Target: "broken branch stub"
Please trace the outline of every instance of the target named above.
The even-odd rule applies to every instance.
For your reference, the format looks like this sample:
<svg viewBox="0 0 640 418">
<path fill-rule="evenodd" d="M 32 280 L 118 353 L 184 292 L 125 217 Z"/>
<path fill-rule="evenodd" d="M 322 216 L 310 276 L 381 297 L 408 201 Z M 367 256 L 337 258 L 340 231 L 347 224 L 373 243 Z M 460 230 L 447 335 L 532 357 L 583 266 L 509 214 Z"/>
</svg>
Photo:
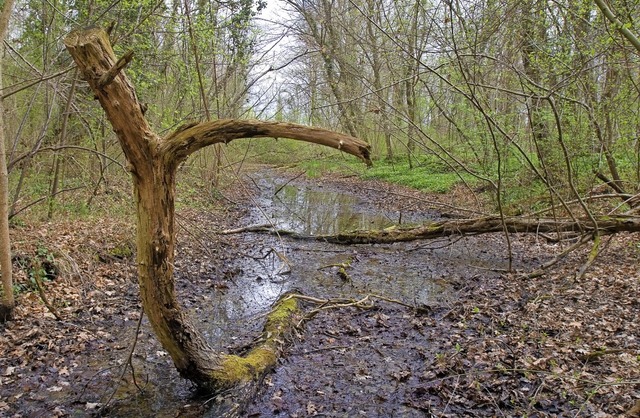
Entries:
<svg viewBox="0 0 640 418">
<path fill-rule="evenodd" d="M 125 55 L 118 60 L 115 65 L 111 67 L 108 71 L 101 76 L 98 82 L 98 87 L 103 88 L 115 79 L 115 78 L 131 61 L 135 52 L 129 50 Z"/>
</svg>

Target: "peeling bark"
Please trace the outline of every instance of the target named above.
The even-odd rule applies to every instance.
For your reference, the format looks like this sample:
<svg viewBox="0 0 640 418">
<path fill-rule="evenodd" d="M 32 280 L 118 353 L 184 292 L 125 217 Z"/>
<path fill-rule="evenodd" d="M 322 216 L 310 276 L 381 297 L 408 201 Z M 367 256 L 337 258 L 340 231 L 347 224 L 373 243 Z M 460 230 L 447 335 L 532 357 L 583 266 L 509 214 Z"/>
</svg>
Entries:
<svg viewBox="0 0 640 418">
<path fill-rule="evenodd" d="M 239 385 L 264 373 L 273 366 L 280 352 L 282 338 L 296 312 L 291 302 L 278 304 L 275 315 L 281 322 L 269 318 L 264 332 L 270 336 L 244 358 L 215 351 L 197 329 L 193 326 L 176 299 L 173 272 L 175 244 L 175 188 L 177 168 L 190 154 L 206 146 L 242 138 L 271 137 L 282 137 L 300 140 L 332 147 L 354 155 L 370 164 L 368 143 L 355 138 L 326 130 L 285 123 L 238 120 L 223 120 L 185 125 L 163 139 L 153 131 L 146 120 L 134 89 L 123 70 L 131 56 L 117 60 L 112 49 L 107 32 L 97 27 L 70 33 L 65 40 L 65 46 L 74 59 L 83 77 L 89 84 L 111 123 L 130 166 L 137 209 L 137 263 L 142 304 L 156 335 L 164 348 L 170 355 L 177 369 L 182 376 L 207 389 L 220 390 Z"/>
</svg>

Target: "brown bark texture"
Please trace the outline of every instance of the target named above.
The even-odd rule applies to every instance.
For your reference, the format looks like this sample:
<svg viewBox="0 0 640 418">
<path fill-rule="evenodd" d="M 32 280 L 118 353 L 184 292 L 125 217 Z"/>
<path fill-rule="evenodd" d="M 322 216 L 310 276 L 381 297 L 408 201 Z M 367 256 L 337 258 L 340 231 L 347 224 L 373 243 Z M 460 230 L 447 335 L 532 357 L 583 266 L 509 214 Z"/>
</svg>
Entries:
<svg viewBox="0 0 640 418">
<path fill-rule="evenodd" d="M 268 319 L 262 344 L 243 357 L 216 352 L 189 320 L 176 299 L 173 273 L 175 241 L 174 207 L 176 174 L 179 164 L 192 153 L 204 147 L 241 138 L 282 137 L 300 140 L 332 147 L 354 155 L 370 165 L 368 144 L 358 139 L 338 133 L 294 124 L 251 120 L 222 120 L 187 124 L 165 137 L 161 137 L 152 130 L 145 118 L 134 89 L 114 54 L 107 33 L 98 27 L 71 32 L 65 39 L 65 45 L 105 112 L 116 134 L 127 159 L 132 176 L 137 207 L 137 263 L 141 297 L 144 309 L 159 340 L 182 376 L 205 388 L 218 390 L 239 385 L 260 375 L 274 365 L 282 347 L 283 335 L 288 332 L 289 324 L 297 314 L 297 305 L 290 300 L 279 302 L 273 313 L 273 319 Z"/>
</svg>

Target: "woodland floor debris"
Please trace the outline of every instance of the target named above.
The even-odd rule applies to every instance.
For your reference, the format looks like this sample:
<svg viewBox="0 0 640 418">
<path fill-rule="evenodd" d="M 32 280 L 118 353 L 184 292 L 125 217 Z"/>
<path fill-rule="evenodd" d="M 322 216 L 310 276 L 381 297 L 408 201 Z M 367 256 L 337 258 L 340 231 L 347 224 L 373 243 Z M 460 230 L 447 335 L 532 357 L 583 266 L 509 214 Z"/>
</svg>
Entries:
<svg viewBox="0 0 640 418">
<path fill-rule="evenodd" d="M 640 273 L 639 269 L 640 237 L 634 233 L 605 239 L 604 250 L 584 276 L 576 280 L 574 273 L 586 259 L 588 248 L 573 254 L 545 276 L 528 279 L 517 273 L 497 273 L 481 268 L 469 269 L 469 274 L 449 277 L 450 297 L 413 309 L 378 300 L 374 309 L 346 308 L 319 312 L 301 331 L 300 336 L 246 410 L 248 416 L 509 416 L 558 416 L 615 417 L 629 411 L 640 398 Z M 108 397 L 119 375 L 140 314 L 134 260 L 127 250 L 133 241 L 132 227 L 112 218 L 98 221 L 62 222 L 14 228 L 16 282 L 20 288 L 16 319 L 0 329 L 0 416 L 92 416 Z M 209 318 L 205 307 L 232 290 L 240 267 L 232 260 L 252 255 L 240 237 L 216 236 L 213 231 L 242 226 L 236 223 L 245 207 L 206 211 L 183 210 L 179 219 L 181 243 L 176 265 L 181 302 L 200 318 L 200 325 L 215 330 L 215 318 Z M 189 383 L 179 378 L 165 352 L 158 345 L 144 321 L 132 361 L 136 375 L 127 372 L 108 416 L 208 416 L 213 399 L 194 393 Z M 379 182 L 363 182 L 355 178 L 323 179 L 322 186 L 355 191 L 363 198 L 390 209 L 402 207 L 425 211 L 433 207 L 426 201 L 443 200 L 443 196 L 428 196 Z M 45 292 L 64 320 L 56 321 L 32 286 L 28 260 L 54 260 L 58 271 L 44 282 Z M 559 247 L 532 236 L 516 236 L 514 250 L 532 262 L 550 257 Z M 219 348 L 241 347 L 256 336 L 262 324 L 258 316 L 249 316 Z M 482 238 L 486 247 L 477 250 L 503 253 L 500 233 Z M 429 260 L 429 250 L 414 246 L 415 261 Z M 248 205 L 248 196 L 222 191 L 228 199 Z M 364 280 L 356 261 L 349 273 L 353 280 Z M 366 257 L 373 249 L 361 248 L 358 257 Z M 318 180 L 295 180 L 312 184 Z"/>
</svg>

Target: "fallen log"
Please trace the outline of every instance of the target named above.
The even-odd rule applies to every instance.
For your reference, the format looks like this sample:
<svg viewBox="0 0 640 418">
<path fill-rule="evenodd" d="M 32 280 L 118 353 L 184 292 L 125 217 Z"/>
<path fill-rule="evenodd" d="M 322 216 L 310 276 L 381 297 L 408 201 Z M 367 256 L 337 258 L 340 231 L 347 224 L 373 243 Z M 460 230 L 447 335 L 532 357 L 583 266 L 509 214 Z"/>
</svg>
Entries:
<svg viewBox="0 0 640 418">
<path fill-rule="evenodd" d="M 476 235 L 507 231 L 511 233 L 568 233 L 593 234 L 608 235 L 623 232 L 640 232 L 640 217 L 622 216 L 607 216 L 595 217 L 597 225 L 587 218 L 572 219 L 568 218 L 544 218 L 510 217 L 503 220 L 498 216 L 470 219 L 452 219 L 430 222 L 420 226 L 410 227 L 392 227 L 381 230 L 359 230 L 330 235 L 311 235 L 301 234 L 294 231 L 278 229 L 264 225 L 249 226 L 232 230 L 224 230 L 221 234 L 228 234 L 244 232 L 265 233 L 290 237 L 294 239 L 317 240 L 338 244 L 379 244 L 431 239 L 445 236 L 458 235 Z"/>
</svg>

